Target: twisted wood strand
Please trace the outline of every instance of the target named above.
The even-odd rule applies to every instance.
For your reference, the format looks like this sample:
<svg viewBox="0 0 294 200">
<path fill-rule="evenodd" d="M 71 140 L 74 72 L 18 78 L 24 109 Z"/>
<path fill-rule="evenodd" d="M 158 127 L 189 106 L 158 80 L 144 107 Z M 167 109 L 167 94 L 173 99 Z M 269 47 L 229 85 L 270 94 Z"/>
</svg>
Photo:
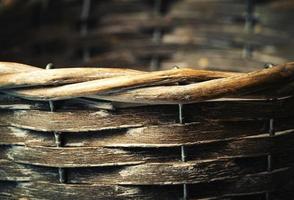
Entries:
<svg viewBox="0 0 294 200">
<path fill-rule="evenodd" d="M 158 104 L 167 104 L 190 103 L 202 101 L 234 95 L 250 94 L 262 89 L 290 82 L 294 72 L 294 63 L 290 63 L 279 65 L 273 68 L 265 69 L 248 73 L 223 72 L 187 69 L 175 69 L 153 72 L 147 72 L 125 69 L 103 68 L 73 68 L 49 70 L 35 70 L 39 68 L 27 67 L 23 64 L 18 65 L 14 63 L 19 69 L 20 73 L 11 73 L 7 74 L 7 65 L 1 63 L 5 72 L 0 77 L 0 87 L 5 93 L 28 99 L 35 100 L 58 100 L 89 96 L 95 98 L 113 101 L 135 103 Z M 182 85 L 175 85 L 180 82 L 186 84 Z"/>
</svg>

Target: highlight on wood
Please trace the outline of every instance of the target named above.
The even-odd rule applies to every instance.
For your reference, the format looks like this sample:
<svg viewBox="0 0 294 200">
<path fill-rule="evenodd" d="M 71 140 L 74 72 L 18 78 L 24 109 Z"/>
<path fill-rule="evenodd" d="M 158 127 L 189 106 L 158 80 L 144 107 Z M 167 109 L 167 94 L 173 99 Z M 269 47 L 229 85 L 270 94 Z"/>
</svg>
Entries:
<svg viewBox="0 0 294 200">
<path fill-rule="evenodd" d="M 27 99 L 36 100 L 60 100 L 81 97 L 86 97 L 113 101 L 129 103 L 162 104 L 178 104 L 193 103 L 218 98 L 222 98 L 236 96 L 247 98 L 252 94 L 251 98 L 280 97 L 290 95 L 292 91 L 292 85 L 294 70 L 294 63 L 288 63 L 279 65 L 272 68 L 246 73 L 227 72 L 189 69 L 188 68 L 149 72 L 126 69 L 110 68 L 70 68 L 45 70 L 21 64 L 11 63 L 0 63 L 0 71 L 4 71 L 0 77 L 0 89 L 5 93 Z M 17 66 L 9 71 L 7 66 Z M 253 95 L 259 90 L 260 95 Z"/>
</svg>

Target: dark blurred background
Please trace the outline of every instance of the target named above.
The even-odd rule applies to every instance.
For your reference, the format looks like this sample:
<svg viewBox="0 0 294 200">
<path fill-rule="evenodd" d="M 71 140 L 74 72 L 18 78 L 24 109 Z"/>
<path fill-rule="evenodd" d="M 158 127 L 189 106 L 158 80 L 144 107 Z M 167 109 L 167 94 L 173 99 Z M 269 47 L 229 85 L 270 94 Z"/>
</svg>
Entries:
<svg viewBox="0 0 294 200">
<path fill-rule="evenodd" d="M 294 60 L 293 35 L 294 0 L 0 0 L 0 60 L 25 63 L 41 67 L 45 67 L 47 63 L 53 63 L 57 67 L 81 66 L 110 67 L 126 67 L 147 70 L 157 70 L 171 68 L 175 66 L 238 71 L 249 71 L 263 67 L 267 63 L 277 64 Z"/>
</svg>

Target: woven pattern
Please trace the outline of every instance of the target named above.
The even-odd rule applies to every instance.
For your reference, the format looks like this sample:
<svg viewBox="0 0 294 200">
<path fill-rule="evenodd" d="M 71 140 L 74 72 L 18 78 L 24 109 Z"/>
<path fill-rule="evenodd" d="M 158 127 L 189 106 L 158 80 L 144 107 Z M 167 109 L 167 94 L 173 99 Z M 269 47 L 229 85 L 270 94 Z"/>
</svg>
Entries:
<svg viewBox="0 0 294 200">
<path fill-rule="evenodd" d="M 0 56 L 1 60 L 14 61 L 32 64 L 36 66 L 45 66 L 48 62 L 52 62 L 59 66 L 100 66 L 139 68 L 144 70 L 169 69 L 174 66 L 245 71 L 253 71 L 261 67 L 266 63 L 283 63 L 293 60 L 293 26 L 291 26 L 293 15 L 293 0 L 207 0 L 116 0 L 100 1 L 82 0 L 58 1 L 42 0 L 28 1 L 15 0 L 16 4 L 9 7 L 0 14 L 0 25 L 6 28 L 1 31 L 1 43 Z M 7 21 L 11 21 L 11 25 L 7 29 Z M 251 6 L 246 2 L 254 2 Z"/>
<path fill-rule="evenodd" d="M 0 62 L 0 199 L 172 199 L 293 200 L 293 115 L 293 83 L 294 63 L 286 63 L 293 60 L 293 28 L 292 24 L 294 5 L 292 0 L 111 0 L 104 1 L 83 0 L 1 0 L 0 5 L 0 24 L 2 28 L 0 34 L 0 59 L 18 63 Z M 198 70 L 209 69 L 214 71 Z"/>
<path fill-rule="evenodd" d="M 23 198 L 36 199 L 70 199 L 74 198 L 89 199 L 114 199 L 137 198 L 141 199 L 220 198 L 230 199 L 239 198 L 264 198 L 271 195 L 277 199 L 290 188 L 294 173 L 292 168 L 293 136 L 293 123 L 292 110 L 294 105 L 291 95 L 294 64 L 288 63 L 249 73 L 222 72 L 187 69 L 176 69 L 154 72 L 146 72 L 126 69 L 94 68 L 79 70 L 79 68 L 51 69 L 46 70 L 26 65 L 14 63 L 1 63 L 0 68 L 3 74 L 0 78 L 1 96 L 0 178 L 1 182 L 0 197 L 11 199 Z M 287 196 L 292 197 L 289 189 Z M 101 101 L 106 99 L 116 101 Z"/>
</svg>

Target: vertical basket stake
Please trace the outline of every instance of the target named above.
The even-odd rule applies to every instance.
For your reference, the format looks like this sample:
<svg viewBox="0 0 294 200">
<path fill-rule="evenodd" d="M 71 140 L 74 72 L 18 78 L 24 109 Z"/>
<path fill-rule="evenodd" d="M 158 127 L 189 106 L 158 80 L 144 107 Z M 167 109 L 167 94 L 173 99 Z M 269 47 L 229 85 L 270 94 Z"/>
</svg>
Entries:
<svg viewBox="0 0 294 200">
<path fill-rule="evenodd" d="M 66 173 L 64 168 L 58 168 L 59 182 L 61 183 L 65 183 L 66 181 L 66 177 L 65 173 Z M 54 131 L 54 135 L 55 141 L 57 147 L 62 147 L 62 143 L 61 134 L 57 132 Z M 50 111 L 52 112 L 56 111 L 55 110 L 54 102 L 50 100 L 49 99 L 49 103 Z M 50 63 L 46 65 L 46 70 L 49 70 L 53 68 L 53 64 L 51 63 Z"/>
<path fill-rule="evenodd" d="M 244 28 L 246 33 L 250 35 L 251 34 L 253 33 L 255 24 L 254 14 L 255 10 L 254 8 L 255 6 L 254 0 L 246 0 L 246 8 L 245 23 Z M 250 58 L 252 55 L 252 48 L 251 44 L 247 42 L 244 47 L 243 53 L 243 57 L 246 58 Z"/>
<path fill-rule="evenodd" d="M 154 71 L 159 69 L 160 67 L 160 60 L 158 55 L 152 55 L 150 63 L 151 71 Z M 161 40 L 162 35 L 162 31 L 158 28 L 155 28 L 153 33 L 152 40 L 155 44 L 159 44 Z M 159 16 L 161 14 L 162 0 L 155 0 L 154 9 L 154 14 L 155 16 Z"/>
<path fill-rule="evenodd" d="M 82 8 L 80 18 L 82 24 L 81 25 L 80 34 L 83 38 L 84 37 L 88 34 L 88 23 L 87 21 L 89 17 L 90 10 L 91 4 L 91 0 L 83 0 Z M 90 59 L 90 51 L 88 47 L 83 47 L 83 61 L 86 62 Z"/>
<path fill-rule="evenodd" d="M 274 120 L 274 116 L 273 118 L 270 118 L 269 121 L 269 137 L 271 137 L 275 136 Z M 272 165 L 273 163 L 272 156 L 270 153 L 267 157 L 267 171 L 270 172 L 273 170 L 272 167 L 273 169 Z M 266 192 L 266 200 L 271 200 L 272 198 L 270 196 L 270 192 Z M 270 101 L 274 101 L 276 99 L 269 99 Z"/>
<path fill-rule="evenodd" d="M 272 118 L 269 119 L 269 137 L 271 137 L 275 136 L 274 118 L 274 116 L 273 114 Z M 272 156 L 270 153 L 267 157 L 267 171 L 270 172 L 271 172 L 273 167 L 272 168 L 273 159 L 272 161 Z M 265 68 L 270 68 L 274 67 L 274 65 L 269 63 L 265 65 Z M 266 200 L 270 200 L 271 199 L 270 194 L 269 192 L 266 192 Z M 268 99 L 269 101 L 273 102 L 276 100 L 274 99 Z"/>
<path fill-rule="evenodd" d="M 178 104 L 178 119 L 180 124 L 184 124 L 185 122 L 184 113 L 183 109 L 184 105 L 182 104 Z M 182 162 L 186 162 L 186 156 L 187 158 L 186 153 L 185 146 L 183 145 L 181 145 L 181 160 Z M 188 196 L 187 187 L 187 185 L 185 184 L 183 184 L 183 200 L 186 200 Z M 179 69 L 179 67 L 177 66 L 172 67 L 175 69 Z M 180 84 L 179 82 L 178 84 Z"/>
<path fill-rule="evenodd" d="M 52 112 L 54 112 L 54 106 L 53 101 L 49 100 L 49 105 L 51 113 Z M 49 63 L 47 64 L 45 69 L 48 70 L 52 69 L 53 68 L 53 64 L 51 63 Z"/>
<path fill-rule="evenodd" d="M 183 108 L 183 104 L 178 104 L 179 123 L 184 124 L 184 117 Z M 186 154 L 185 147 L 183 144 L 181 147 L 181 160 L 182 162 L 186 162 Z M 183 200 L 186 200 L 188 196 L 187 187 L 187 185 L 185 184 L 183 184 Z"/>
</svg>

